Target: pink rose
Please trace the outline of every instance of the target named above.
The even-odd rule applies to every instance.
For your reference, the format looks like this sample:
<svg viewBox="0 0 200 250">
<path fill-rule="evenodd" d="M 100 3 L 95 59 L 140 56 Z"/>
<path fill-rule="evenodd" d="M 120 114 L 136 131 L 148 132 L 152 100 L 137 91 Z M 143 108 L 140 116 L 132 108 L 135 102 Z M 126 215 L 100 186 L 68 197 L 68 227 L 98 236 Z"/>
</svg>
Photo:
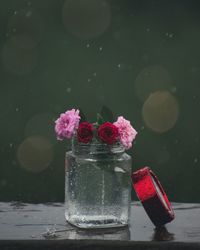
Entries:
<svg viewBox="0 0 200 250">
<path fill-rule="evenodd" d="M 71 109 L 73 110 L 66 111 L 66 112 L 61 114 L 59 118 L 55 121 L 55 130 L 57 137 L 58 140 L 62 140 L 66 138 L 67 139 L 71 139 L 75 133 L 78 128 L 80 119 L 79 112 L 79 110 Z"/>
<path fill-rule="evenodd" d="M 125 148 L 126 149 L 128 149 L 132 147 L 132 143 L 135 138 L 137 134 L 137 131 L 131 126 L 130 121 L 129 121 L 122 117 L 124 116 L 120 116 L 114 124 L 118 129 L 119 137 L 122 144 Z"/>
</svg>

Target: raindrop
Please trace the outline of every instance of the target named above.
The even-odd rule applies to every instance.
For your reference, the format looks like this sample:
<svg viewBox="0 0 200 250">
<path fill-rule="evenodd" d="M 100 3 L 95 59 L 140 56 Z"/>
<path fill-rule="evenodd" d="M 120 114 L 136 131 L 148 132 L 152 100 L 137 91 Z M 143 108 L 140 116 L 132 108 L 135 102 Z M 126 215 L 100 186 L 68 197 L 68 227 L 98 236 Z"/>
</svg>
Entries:
<svg viewBox="0 0 200 250">
<path fill-rule="evenodd" d="M 198 158 L 194 158 L 194 163 L 196 164 L 198 162 Z"/>
<path fill-rule="evenodd" d="M 89 48 L 90 46 L 90 44 L 87 44 L 86 47 Z"/>
<path fill-rule="evenodd" d="M 147 28 L 146 31 L 149 32 L 150 32 L 150 28 Z"/>
<path fill-rule="evenodd" d="M 24 15 L 27 17 L 31 17 L 32 15 L 32 11 L 26 11 L 28 12 Z"/>
<path fill-rule="evenodd" d="M 68 93 L 72 92 L 71 91 L 71 87 L 68 87 L 67 90 Z"/>
<path fill-rule="evenodd" d="M 14 11 L 14 15 L 15 15 L 19 12 L 16 11 Z"/>
<path fill-rule="evenodd" d="M 88 82 L 91 82 L 91 79 L 89 77 Z"/>
<path fill-rule="evenodd" d="M 18 112 L 19 110 L 19 108 L 16 108 L 15 111 Z"/>
<path fill-rule="evenodd" d="M 95 73 L 94 71 L 93 76 L 95 76 L 96 78 L 97 74 L 96 71 Z"/>
<path fill-rule="evenodd" d="M 177 88 L 178 87 L 175 86 L 171 87 L 171 91 L 172 93 L 176 93 L 177 92 Z"/>
<path fill-rule="evenodd" d="M 120 68 L 121 68 L 121 64 L 118 64 L 117 67 Z"/>
<path fill-rule="evenodd" d="M 169 36 L 169 38 L 173 38 L 174 34 L 170 33 Z"/>
<path fill-rule="evenodd" d="M 101 47 L 99 47 L 99 50 L 102 51 L 104 49 Z"/>
<path fill-rule="evenodd" d="M 13 147 L 13 143 L 10 143 L 9 146 L 11 149 Z"/>
</svg>

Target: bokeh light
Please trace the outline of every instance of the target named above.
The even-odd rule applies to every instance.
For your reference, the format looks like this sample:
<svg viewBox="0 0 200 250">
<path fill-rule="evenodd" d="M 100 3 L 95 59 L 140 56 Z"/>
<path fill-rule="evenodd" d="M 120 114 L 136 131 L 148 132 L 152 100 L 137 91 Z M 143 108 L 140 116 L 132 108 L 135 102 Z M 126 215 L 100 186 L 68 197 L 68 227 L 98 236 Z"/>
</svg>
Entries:
<svg viewBox="0 0 200 250">
<path fill-rule="evenodd" d="M 88 39 L 96 37 L 104 33 L 110 25 L 111 17 L 110 7 L 109 3 L 105 0 L 66 0 L 63 7 L 63 22 L 66 30 L 70 32 L 77 37 L 83 39 Z"/>
<path fill-rule="evenodd" d="M 170 92 L 166 91 L 158 91 L 151 94 L 150 95 L 145 102 L 142 109 L 142 115 L 145 122 L 147 126 L 151 129 L 156 132 L 162 133 L 167 131 L 174 127 L 175 124 L 178 118 L 179 112 L 179 105 L 177 100 Z"/>
<path fill-rule="evenodd" d="M 30 8 L 28 8 L 23 10 L 17 11 L 15 11 L 13 15 L 10 19 L 8 23 L 8 34 L 12 41 L 17 47 L 26 49 L 30 49 L 35 47 L 40 41 L 42 37 L 42 35 L 44 31 L 44 24 L 39 14 L 34 10 Z"/>
<path fill-rule="evenodd" d="M 40 113 L 31 117 L 28 121 L 25 128 L 25 137 L 33 136 L 37 135 L 41 135 L 47 138 L 52 142 L 50 143 L 54 143 L 56 142 L 56 138 L 54 130 L 55 122 L 54 123 L 55 119 L 54 114 L 50 113 Z"/>
<path fill-rule="evenodd" d="M 37 64 L 37 60 L 38 56 L 36 48 L 31 50 L 27 49 L 23 49 L 18 47 L 14 44 L 12 40 L 9 39 L 5 44 L 2 50 L 2 62 L 5 69 L 10 73 L 17 75 L 25 75 L 31 73 Z"/>
<path fill-rule="evenodd" d="M 18 148 L 17 153 L 17 157 L 21 167 L 30 172 L 34 173 L 38 173 L 44 170 L 49 166 L 53 159 L 54 155 L 54 151 L 52 143 L 46 138 L 41 136 L 33 136 L 27 138 L 22 142 Z"/>
<path fill-rule="evenodd" d="M 172 80 L 168 72 L 165 68 L 160 65 L 154 65 L 147 67 L 142 70 L 137 77 L 135 83 L 135 92 L 138 98 L 143 101 L 152 93 L 156 91 L 163 90 L 168 90 L 173 87 L 172 86 Z"/>
</svg>

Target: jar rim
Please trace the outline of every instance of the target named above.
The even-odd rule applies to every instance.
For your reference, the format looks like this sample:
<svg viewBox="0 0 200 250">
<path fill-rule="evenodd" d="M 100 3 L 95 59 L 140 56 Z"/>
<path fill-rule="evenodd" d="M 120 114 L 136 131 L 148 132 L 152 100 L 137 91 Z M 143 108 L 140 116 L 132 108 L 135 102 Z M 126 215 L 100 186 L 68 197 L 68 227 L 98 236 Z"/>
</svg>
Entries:
<svg viewBox="0 0 200 250">
<path fill-rule="evenodd" d="M 78 142 L 76 138 L 73 138 L 72 143 L 72 151 L 75 153 L 82 153 L 80 152 L 91 154 L 89 155 L 98 154 L 115 154 L 122 153 L 125 151 L 125 147 L 119 142 L 117 142 L 114 144 L 110 145 L 103 142 L 96 140 L 91 141 L 93 142 L 87 143 Z"/>
</svg>

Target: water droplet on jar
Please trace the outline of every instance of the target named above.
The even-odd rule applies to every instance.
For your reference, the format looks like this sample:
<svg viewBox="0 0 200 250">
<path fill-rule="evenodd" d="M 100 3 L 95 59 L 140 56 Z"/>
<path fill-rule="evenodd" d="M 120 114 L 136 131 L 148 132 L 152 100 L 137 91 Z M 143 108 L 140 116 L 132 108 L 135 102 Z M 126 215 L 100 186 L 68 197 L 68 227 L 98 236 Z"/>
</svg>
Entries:
<svg viewBox="0 0 200 250">
<path fill-rule="evenodd" d="M 115 172 L 125 173 L 125 172 L 122 168 L 116 167 L 114 169 Z"/>
</svg>

